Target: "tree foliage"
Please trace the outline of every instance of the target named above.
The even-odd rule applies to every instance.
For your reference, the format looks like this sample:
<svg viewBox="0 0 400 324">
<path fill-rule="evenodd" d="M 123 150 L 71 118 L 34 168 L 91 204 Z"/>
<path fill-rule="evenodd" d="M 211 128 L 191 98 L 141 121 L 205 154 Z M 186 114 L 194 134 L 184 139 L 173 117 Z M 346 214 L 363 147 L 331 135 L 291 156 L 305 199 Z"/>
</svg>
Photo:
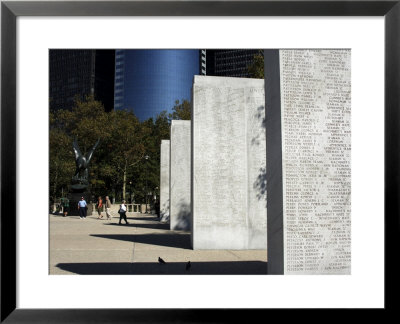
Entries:
<svg viewBox="0 0 400 324">
<path fill-rule="evenodd" d="M 66 192 L 68 188 L 67 184 L 70 182 L 74 169 L 75 165 L 74 160 L 74 156 L 72 150 L 72 145 L 70 145 L 70 139 L 63 131 L 56 129 L 51 129 L 49 133 L 49 137 L 50 159 L 49 164 L 50 168 L 49 172 L 50 188 L 50 197 L 54 198 L 59 195 L 60 192 Z"/>
<path fill-rule="evenodd" d="M 159 196 L 160 178 L 160 152 L 161 140 L 166 140 L 170 138 L 170 122 L 166 111 L 162 111 L 155 119 L 151 118 L 143 122 L 142 126 L 146 133 L 145 140 L 145 156 L 147 155 L 148 159 L 143 158 L 141 162 L 138 163 L 132 174 L 131 182 L 136 185 L 133 188 L 133 193 L 136 201 L 146 201 L 146 193 Z M 151 200 L 151 196 L 147 198 Z"/>
<path fill-rule="evenodd" d="M 190 120 L 191 118 L 191 104 L 190 102 L 186 100 L 182 100 L 182 103 L 178 100 L 175 101 L 175 106 L 173 107 L 173 111 L 170 115 L 169 113 L 170 120 Z"/>
<path fill-rule="evenodd" d="M 60 197 L 62 192 L 67 192 L 74 172 L 75 164 L 74 154 L 72 150 L 72 142 L 76 138 L 83 155 L 87 152 L 100 137 L 100 143 L 94 153 L 89 166 L 89 176 L 91 191 L 94 195 L 108 195 L 114 197 L 118 200 L 125 199 L 129 201 L 132 196 L 137 204 L 146 201 L 146 193 L 159 194 L 160 150 L 161 140 L 170 138 L 170 117 L 165 110 L 155 118 L 140 122 L 131 111 L 117 111 L 105 112 L 103 105 L 92 97 L 88 97 L 84 100 L 77 100 L 72 110 L 60 110 L 50 113 L 49 119 L 50 127 L 50 197 Z M 186 108 L 174 111 L 177 118 L 185 117 Z M 186 107 L 187 103 L 183 103 L 182 108 Z M 145 159 L 146 154 L 149 158 Z"/>
<path fill-rule="evenodd" d="M 254 56 L 254 58 L 253 62 L 248 68 L 248 72 L 250 77 L 253 78 L 264 79 L 264 56 L 262 51 L 260 49 L 259 53 Z"/>
</svg>

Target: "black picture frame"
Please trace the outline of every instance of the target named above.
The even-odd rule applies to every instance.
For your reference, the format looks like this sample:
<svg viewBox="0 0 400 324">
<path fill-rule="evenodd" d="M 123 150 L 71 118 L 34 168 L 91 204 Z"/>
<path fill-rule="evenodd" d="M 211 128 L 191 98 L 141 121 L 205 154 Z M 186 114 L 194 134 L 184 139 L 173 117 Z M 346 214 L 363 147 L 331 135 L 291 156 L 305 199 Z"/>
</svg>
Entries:
<svg viewBox="0 0 400 324">
<path fill-rule="evenodd" d="M 16 189 L 16 34 L 16 17 L 21 16 L 385 16 L 385 23 L 385 177 L 385 310 L 396 308 L 395 299 L 399 281 L 394 266 L 399 252 L 395 250 L 394 254 L 390 254 L 390 246 L 398 246 L 400 200 L 399 189 L 399 166 L 400 144 L 399 140 L 400 118 L 399 110 L 400 106 L 400 7 L 399 0 L 391 1 L 284 1 L 262 0 L 259 1 L 94 1 L 1 1 L 1 8 L 1 243 L 1 322 L 10 323 L 114 323 L 173 322 L 177 323 L 212 322 L 236 322 L 242 314 L 251 321 L 261 317 L 266 321 L 266 309 L 167 309 L 16 309 Z"/>
</svg>

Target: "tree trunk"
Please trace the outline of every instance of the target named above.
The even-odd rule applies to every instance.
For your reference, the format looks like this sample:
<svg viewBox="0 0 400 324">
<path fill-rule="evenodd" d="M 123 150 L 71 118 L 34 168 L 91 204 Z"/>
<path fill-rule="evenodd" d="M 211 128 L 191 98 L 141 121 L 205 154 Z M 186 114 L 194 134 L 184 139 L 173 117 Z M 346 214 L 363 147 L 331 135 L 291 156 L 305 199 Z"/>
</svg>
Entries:
<svg viewBox="0 0 400 324">
<path fill-rule="evenodd" d="M 125 200 L 126 200 L 126 182 L 127 168 L 127 164 L 126 162 L 124 167 L 123 174 L 123 182 L 122 195 L 122 199 Z"/>
<path fill-rule="evenodd" d="M 54 183 L 53 198 L 55 202 L 56 199 L 57 190 L 58 174 L 58 165 L 59 164 L 55 163 L 56 166 Z"/>
</svg>

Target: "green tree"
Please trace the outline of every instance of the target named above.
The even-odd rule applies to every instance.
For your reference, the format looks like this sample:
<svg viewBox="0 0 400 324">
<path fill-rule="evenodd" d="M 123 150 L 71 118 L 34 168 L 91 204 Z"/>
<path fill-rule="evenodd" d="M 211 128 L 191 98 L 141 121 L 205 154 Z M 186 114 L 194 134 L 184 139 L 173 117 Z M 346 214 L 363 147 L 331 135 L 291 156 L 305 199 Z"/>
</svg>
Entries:
<svg viewBox="0 0 400 324">
<path fill-rule="evenodd" d="M 77 99 L 74 106 L 71 111 L 65 110 L 60 110 L 57 119 L 62 126 L 71 137 L 78 138 L 80 147 L 82 152 L 83 153 L 90 149 L 99 138 L 102 141 L 110 137 L 110 133 L 107 128 L 107 124 L 109 116 L 104 110 L 104 106 L 100 101 L 94 100 L 93 96 L 88 96 L 84 101 Z"/>
<path fill-rule="evenodd" d="M 49 167 L 50 195 L 55 199 L 56 197 L 61 195 L 62 189 L 66 192 L 71 180 L 72 175 L 74 171 L 75 164 L 71 144 L 70 146 L 71 140 L 65 132 L 59 129 L 51 129 L 49 133 L 49 152 L 50 156 Z"/>
<path fill-rule="evenodd" d="M 173 112 L 169 114 L 170 121 L 171 120 L 191 120 L 191 104 L 190 102 L 186 100 L 182 100 L 182 103 L 178 100 L 175 101 L 175 105 L 173 108 Z"/>
<path fill-rule="evenodd" d="M 91 189 L 94 194 L 107 194 L 111 189 L 114 193 L 122 187 L 122 195 L 125 199 L 127 172 L 144 154 L 143 136 L 140 123 L 132 112 L 122 111 L 114 111 L 106 113 L 101 102 L 97 101 L 92 97 L 88 97 L 84 100 L 77 99 L 72 110 L 60 110 L 50 114 L 50 129 L 65 134 L 64 146 L 72 153 L 68 158 L 68 162 L 74 165 L 75 161 L 72 151 L 72 141 L 76 138 L 83 155 L 100 139 L 100 143 L 95 152 L 89 165 Z M 50 159 L 54 165 L 57 160 L 58 147 L 51 141 L 51 149 Z M 59 177 L 53 166 L 51 171 L 54 175 L 50 180 L 52 188 L 59 187 Z M 69 170 L 70 174 L 67 182 L 69 183 L 73 174 L 73 170 Z"/>
<path fill-rule="evenodd" d="M 131 169 L 142 160 L 145 154 L 145 142 L 146 136 L 149 130 L 142 126 L 136 116 L 131 112 L 118 110 L 109 113 L 109 131 L 112 133 L 107 141 L 107 145 L 110 149 L 109 154 L 109 165 L 108 169 L 114 185 L 119 183 L 122 187 L 122 199 L 126 199 L 126 191 L 128 180 L 128 175 Z"/>
<path fill-rule="evenodd" d="M 161 140 L 168 140 L 170 137 L 170 123 L 169 119 L 167 115 L 167 111 L 163 110 L 160 114 L 158 114 L 154 123 L 154 135 L 160 143 L 161 145 Z"/>
<path fill-rule="evenodd" d="M 135 167 L 130 175 L 130 180 L 134 185 L 132 189 L 134 193 L 136 201 L 146 201 L 146 197 L 147 193 L 151 192 L 154 194 L 159 195 L 160 180 L 160 152 L 161 140 L 168 140 L 170 137 L 170 124 L 167 112 L 164 111 L 157 115 L 155 119 L 149 118 L 141 123 L 145 133 L 144 144 L 145 142 L 145 153 L 149 158 L 147 159 L 143 158 Z"/>
<path fill-rule="evenodd" d="M 91 183 L 97 185 L 103 182 L 104 187 L 104 181 L 99 176 L 99 170 L 98 166 L 99 156 L 104 155 L 104 148 L 102 142 L 110 136 L 110 132 L 106 128 L 107 115 L 104 111 L 104 107 L 101 102 L 95 100 L 91 95 L 82 100 L 76 99 L 74 107 L 70 110 L 60 110 L 50 113 L 49 119 L 50 129 L 50 176 L 54 172 L 55 162 L 62 149 L 67 150 L 71 154 L 68 156 L 62 156 L 67 159 L 69 165 L 75 165 L 75 161 L 74 154 L 72 150 L 72 143 L 74 139 L 77 139 L 80 149 L 84 155 L 94 144 L 99 137 L 101 141 L 96 150 L 89 167 L 90 171 L 90 177 Z M 64 178 L 63 186 L 68 187 L 71 181 L 73 175 L 74 169 L 64 169 L 69 172 L 69 177 Z M 58 144 L 52 138 L 54 134 L 64 134 L 63 141 Z M 55 183 L 56 177 L 50 178 L 50 187 L 58 187 Z"/>
<path fill-rule="evenodd" d="M 254 58 L 253 62 L 248 68 L 248 72 L 250 77 L 253 78 L 263 79 L 264 77 L 264 57 L 262 49 L 261 51 L 260 49 L 259 53 L 254 56 Z"/>
<path fill-rule="evenodd" d="M 154 157 L 152 162 L 152 166 L 153 170 L 151 181 L 152 181 L 152 188 L 154 192 L 155 190 L 156 195 L 159 195 L 160 183 L 160 176 L 161 148 L 161 140 L 170 140 L 170 122 L 167 116 L 166 110 L 164 111 L 157 116 L 154 124 L 152 138 L 153 138 L 154 154 L 153 152 Z"/>
<path fill-rule="evenodd" d="M 131 111 L 113 111 L 106 113 L 102 104 L 91 96 L 81 100 L 77 99 L 74 106 L 71 110 L 59 110 L 50 114 L 50 181 L 51 195 L 59 196 L 61 188 L 67 188 L 74 173 L 75 161 L 72 149 L 72 141 L 76 138 L 83 155 L 87 152 L 100 137 L 100 143 L 96 149 L 89 166 L 91 190 L 94 195 L 110 195 L 124 199 L 128 190 L 134 193 L 137 201 L 144 202 L 148 191 L 158 193 L 159 184 L 160 152 L 161 140 L 170 138 L 170 118 L 181 119 L 190 119 L 190 105 L 188 101 L 177 102 L 172 115 L 163 110 L 155 119 L 151 118 L 143 122 L 139 121 Z M 147 154 L 149 159 L 144 159 Z"/>
</svg>

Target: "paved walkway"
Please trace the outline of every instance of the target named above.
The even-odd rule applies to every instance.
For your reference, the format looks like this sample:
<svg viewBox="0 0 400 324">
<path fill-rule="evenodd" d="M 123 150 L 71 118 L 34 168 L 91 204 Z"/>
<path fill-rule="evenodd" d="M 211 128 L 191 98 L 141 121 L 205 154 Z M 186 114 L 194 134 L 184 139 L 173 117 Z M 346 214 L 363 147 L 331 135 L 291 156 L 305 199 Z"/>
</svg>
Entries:
<svg viewBox="0 0 400 324">
<path fill-rule="evenodd" d="M 155 215 L 133 213 L 127 216 L 129 224 L 118 225 L 119 217 L 114 217 L 111 222 L 103 219 L 97 219 L 97 215 L 89 216 L 83 220 L 76 216 L 63 217 L 59 215 L 49 215 L 50 223 L 50 251 L 49 274 L 56 274 L 189 274 L 266 274 L 267 250 L 191 250 L 190 233 L 185 231 L 169 231 L 169 224 L 160 223 Z M 161 264 L 157 261 L 160 256 L 167 264 Z M 191 262 L 190 270 L 186 270 L 187 261 Z"/>
</svg>

